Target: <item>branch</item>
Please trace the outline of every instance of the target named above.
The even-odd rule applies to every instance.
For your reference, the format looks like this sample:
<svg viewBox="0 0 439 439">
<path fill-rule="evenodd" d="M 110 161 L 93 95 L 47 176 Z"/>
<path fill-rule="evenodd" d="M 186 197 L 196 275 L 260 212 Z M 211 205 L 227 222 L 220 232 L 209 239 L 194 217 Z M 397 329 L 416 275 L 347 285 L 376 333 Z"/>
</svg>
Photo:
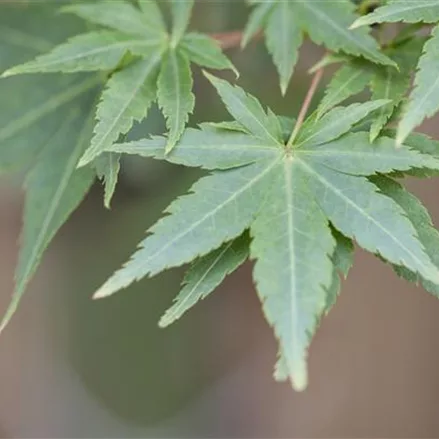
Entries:
<svg viewBox="0 0 439 439">
<path fill-rule="evenodd" d="M 291 147 L 304 121 L 317 88 L 323 76 L 324 69 L 323 67 L 318 69 L 315 73 L 303 103 L 296 123 L 294 129 L 288 142 L 286 147 Z"/>
</svg>

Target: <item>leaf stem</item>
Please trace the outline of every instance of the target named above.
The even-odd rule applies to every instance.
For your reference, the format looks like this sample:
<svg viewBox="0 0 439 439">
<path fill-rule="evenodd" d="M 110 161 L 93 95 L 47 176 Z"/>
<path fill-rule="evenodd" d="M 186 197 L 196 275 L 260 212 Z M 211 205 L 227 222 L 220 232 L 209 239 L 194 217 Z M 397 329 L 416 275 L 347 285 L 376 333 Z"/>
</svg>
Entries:
<svg viewBox="0 0 439 439">
<path fill-rule="evenodd" d="M 314 75 L 307 93 L 300 110 L 298 118 L 293 131 L 287 143 L 287 147 L 290 148 L 292 145 L 304 121 L 306 116 L 315 93 L 322 78 L 324 70 L 323 66 L 322 68 L 317 69 Z"/>
<path fill-rule="evenodd" d="M 243 31 L 231 31 L 229 32 L 213 33 L 209 35 L 216 40 L 219 44 L 222 49 L 226 50 L 231 48 L 240 47 L 243 36 Z M 258 32 L 252 39 L 258 39 L 262 36 L 262 32 Z"/>
</svg>

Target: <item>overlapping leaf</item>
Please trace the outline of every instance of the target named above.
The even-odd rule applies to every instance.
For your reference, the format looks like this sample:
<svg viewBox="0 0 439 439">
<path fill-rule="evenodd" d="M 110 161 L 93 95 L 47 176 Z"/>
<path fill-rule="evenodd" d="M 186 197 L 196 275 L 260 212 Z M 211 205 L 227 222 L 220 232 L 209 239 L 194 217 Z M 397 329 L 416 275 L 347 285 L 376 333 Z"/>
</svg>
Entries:
<svg viewBox="0 0 439 439">
<path fill-rule="evenodd" d="M 423 53 L 418 64 L 418 70 L 415 79 L 415 85 L 399 124 L 397 135 L 397 143 L 401 144 L 414 129 L 422 123 L 424 119 L 433 116 L 439 109 L 439 80 L 436 73 L 438 69 L 439 37 L 439 27 L 436 26 L 431 33 L 431 37 L 424 47 Z M 408 23 L 437 23 L 439 19 L 439 0 L 421 0 L 414 2 L 409 2 L 402 0 L 391 0 L 389 3 L 377 9 L 372 13 L 357 20 L 352 26 L 356 28 L 369 24 L 400 21 Z"/>
<path fill-rule="evenodd" d="M 224 81 L 208 75 L 232 116 L 248 132 L 243 132 L 204 125 L 198 130 L 188 130 L 170 154 L 164 156 L 162 147 L 166 139 L 155 138 L 117 145 L 114 150 L 212 170 L 212 174 L 199 180 L 187 195 L 173 202 L 167 210 L 168 214 L 155 225 L 132 258 L 95 293 L 96 298 L 108 296 L 145 276 L 151 276 L 171 267 L 179 266 L 200 257 L 199 263 L 190 271 L 188 285 L 184 287 L 167 322 L 180 315 L 179 306 L 184 310 L 211 291 L 226 274 L 237 266 L 245 257 L 221 259 L 231 241 L 249 227 L 251 235 L 250 255 L 255 261 L 254 278 L 266 317 L 279 340 L 284 364 L 295 389 L 303 389 L 307 382 L 306 360 L 308 347 L 322 315 L 330 308 L 339 292 L 338 272 L 346 274 L 352 262 L 352 238 L 362 247 L 396 265 L 405 267 L 433 283 L 439 282 L 439 270 L 429 256 L 405 210 L 394 200 L 382 194 L 366 177 L 417 168 L 439 169 L 439 159 L 406 147 L 395 149 L 393 139 L 383 137 L 371 145 L 367 132 L 348 133 L 351 127 L 381 106 L 384 102 L 375 102 L 334 109 L 321 119 L 310 118 L 303 126 L 291 148 L 280 140 L 270 112 L 266 113 L 256 99 Z M 214 277 L 209 276 L 212 265 Z M 217 258 L 221 263 L 216 271 Z"/>
<path fill-rule="evenodd" d="M 262 27 L 265 31 L 267 47 L 279 72 L 282 93 L 285 94 L 289 82 L 297 59 L 298 50 L 302 41 L 302 33 L 306 32 L 315 43 L 323 45 L 333 51 L 341 51 L 351 55 L 363 57 L 373 62 L 385 65 L 394 65 L 391 59 L 382 53 L 374 39 L 364 29 L 348 30 L 349 26 L 355 18 L 353 2 L 346 0 L 335 1 L 303 0 L 289 1 L 277 0 L 267 2 L 260 0 L 250 2 L 256 8 L 251 16 L 244 35 L 244 43 L 248 42 L 251 37 Z"/>
<path fill-rule="evenodd" d="M 207 36 L 193 33 L 185 35 L 193 5 L 191 1 L 170 2 L 173 19 L 172 34 L 169 38 L 160 9 L 153 0 L 140 0 L 138 7 L 126 1 L 95 3 L 81 3 L 63 7 L 62 11 L 74 14 L 95 24 L 103 26 L 109 29 L 79 35 L 56 47 L 49 53 L 38 57 L 33 61 L 11 68 L 3 73 L 4 77 L 27 73 L 54 72 L 110 71 L 111 77 L 100 101 L 96 115 L 97 123 L 91 144 L 80 161 L 80 166 L 84 166 L 93 161 L 122 135 L 127 133 L 135 122 L 144 119 L 152 102 L 157 100 L 166 118 L 169 133 L 166 151 L 171 150 L 181 135 L 196 102 L 192 93 L 192 75 L 189 62 L 195 62 L 204 67 L 219 69 L 229 68 L 236 70 L 215 41 Z M 112 161 L 113 168 L 102 169 L 107 160 L 100 160 L 99 165 L 99 174 L 111 175 L 117 168 Z M 111 195 L 113 188 L 107 188 L 106 193 Z M 106 180 L 114 184 L 115 178 Z"/>
<path fill-rule="evenodd" d="M 375 116 L 371 124 L 371 142 L 376 139 L 405 98 L 410 86 L 413 67 L 417 63 L 421 53 L 425 38 L 421 37 L 412 37 L 394 47 L 390 47 L 384 52 L 398 65 L 398 69 L 391 67 L 378 65 L 365 61 L 347 58 L 344 63 L 330 81 L 322 101 L 317 111 L 317 117 L 321 117 L 325 112 L 341 102 L 361 92 L 368 87 L 372 94 L 372 99 L 388 99 L 389 103 L 381 108 Z"/>
<path fill-rule="evenodd" d="M 15 311 L 29 281 L 36 269 L 46 248 L 58 230 L 81 201 L 87 192 L 94 179 L 94 171 L 89 167 L 80 170 L 76 169 L 77 162 L 90 140 L 91 128 L 89 114 L 90 106 L 95 98 L 100 79 L 96 77 L 67 77 L 51 76 L 24 78 L 11 78 L 0 83 L 0 92 L 7 105 L 1 106 L 0 145 L 0 171 L 28 171 L 25 186 L 26 192 L 20 254 L 15 276 L 16 284 L 11 303 L 2 321 L 0 331 L 4 328 Z M 55 26 L 46 28 L 47 42 L 37 35 L 21 33 L 20 50 L 15 47 L 16 40 L 5 33 L 0 44 L 0 67 L 4 69 L 14 63 L 22 61 L 22 57 L 35 56 L 35 50 L 45 50 L 60 38 L 65 38 L 67 33 L 77 29 L 77 22 L 62 16 Z M 36 15 L 49 21 L 53 8 L 31 5 L 25 6 L 3 5 L 0 25 L 35 21 Z"/>
</svg>

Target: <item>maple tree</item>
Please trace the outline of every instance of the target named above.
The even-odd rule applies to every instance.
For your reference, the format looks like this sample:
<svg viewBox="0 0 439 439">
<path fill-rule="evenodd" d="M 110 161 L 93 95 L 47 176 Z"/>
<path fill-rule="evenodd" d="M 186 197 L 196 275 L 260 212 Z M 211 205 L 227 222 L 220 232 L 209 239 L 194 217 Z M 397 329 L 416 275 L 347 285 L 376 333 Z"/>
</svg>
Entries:
<svg viewBox="0 0 439 439">
<path fill-rule="evenodd" d="M 439 142 L 412 130 L 439 110 L 438 50 L 439 0 L 340 1 L 296 0 L 249 0 L 250 16 L 244 32 L 207 35 L 188 30 L 194 1 L 171 0 L 159 5 L 153 0 L 123 1 L 66 4 L 60 12 L 78 16 L 98 28 L 72 37 L 53 48 L 39 47 L 40 54 L 30 61 L 5 60 L 2 85 L 17 75 L 61 73 L 51 85 L 51 94 L 37 111 L 18 116 L 23 110 L 23 101 L 0 133 L 0 171 L 27 169 L 24 221 L 14 296 L 0 327 L 4 329 L 18 305 L 46 247 L 98 177 L 105 183 L 104 203 L 108 208 L 116 188 L 122 155 L 135 155 L 206 170 L 209 174 L 199 179 L 187 194 L 173 201 L 130 259 L 95 292 L 94 298 L 104 298 L 147 276 L 153 276 L 169 268 L 190 264 L 174 303 L 158 323 L 166 327 L 211 293 L 231 273 L 250 258 L 254 263 L 253 278 L 263 311 L 279 342 L 279 356 L 274 375 L 277 380 L 290 380 L 294 388 L 302 391 L 307 385 L 307 351 L 322 317 L 331 310 L 340 292 L 340 277 L 347 277 L 353 258 L 354 242 L 392 266 L 396 273 L 411 282 L 421 283 L 428 292 L 439 296 L 439 236 L 425 207 L 396 180 L 408 175 L 424 178 L 439 175 Z M 196 127 L 186 127 L 195 103 L 191 62 L 206 69 L 238 71 L 221 49 L 248 43 L 262 33 L 278 73 L 281 92 L 286 94 L 305 37 L 328 51 L 314 69 L 310 88 L 297 118 L 281 117 L 238 86 L 204 71 L 232 119 L 219 123 L 205 122 Z M 167 133 L 129 142 L 124 139 L 135 123 L 145 119 L 153 102 L 157 102 L 166 120 Z M 339 64 L 314 112 L 307 114 L 327 64 Z M 23 128 L 30 130 L 41 150 L 33 149 L 19 137 Z M 392 27 L 393 35 L 387 39 L 370 31 L 369 25 Z M 339 105 L 367 89 L 371 100 Z M 27 102 L 42 100 L 29 81 Z M 32 124 L 42 118 L 48 126 L 38 130 Z M 169 30 L 163 15 L 167 7 L 172 23 Z M 424 28 L 433 25 L 430 36 L 425 36 Z M 68 103 L 67 110 L 57 114 L 58 109 Z"/>
</svg>

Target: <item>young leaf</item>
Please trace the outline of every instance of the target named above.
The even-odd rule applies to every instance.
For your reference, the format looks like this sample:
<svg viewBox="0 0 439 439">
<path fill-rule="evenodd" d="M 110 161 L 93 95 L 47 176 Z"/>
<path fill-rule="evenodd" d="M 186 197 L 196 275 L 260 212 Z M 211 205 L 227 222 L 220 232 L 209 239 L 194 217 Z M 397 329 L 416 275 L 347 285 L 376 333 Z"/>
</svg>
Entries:
<svg viewBox="0 0 439 439">
<path fill-rule="evenodd" d="M 182 265 L 217 248 L 223 243 L 237 237 L 249 226 L 265 199 L 265 195 L 273 177 L 273 170 L 280 159 L 277 157 L 273 160 L 267 160 L 237 169 L 219 172 L 199 180 L 191 189 L 192 194 L 182 197 L 171 204 L 166 211 L 170 215 L 161 219 L 150 231 L 151 235 L 142 242 L 141 247 L 124 266 L 111 277 L 95 294 L 94 298 L 102 298 L 112 294 L 147 275 L 152 276 L 168 268 Z"/>
<path fill-rule="evenodd" d="M 382 6 L 374 10 L 372 13 L 359 18 L 351 25 L 351 28 L 357 28 L 361 26 L 389 22 L 401 22 L 414 23 L 418 22 L 433 23 L 439 21 L 439 4 L 437 0 L 418 0 L 414 1 L 400 0 L 390 0 L 387 5 Z"/>
<path fill-rule="evenodd" d="M 306 188 L 306 178 L 299 163 L 293 160 L 286 159 L 276 167 L 277 177 L 272 186 L 273 190 L 269 197 L 270 201 L 260 212 L 251 228 L 253 240 L 251 246 L 251 257 L 256 260 L 254 271 L 254 277 L 265 315 L 280 341 L 280 346 L 294 389 L 301 391 L 307 386 L 307 369 L 306 362 L 307 350 L 325 305 L 326 291 L 331 281 L 333 268 L 330 259 L 335 247 L 335 241 L 331 233 L 328 222 L 316 202 L 310 197 Z"/>
<path fill-rule="evenodd" d="M 76 115 L 75 119 L 68 118 L 57 134 L 47 146 L 39 160 L 30 172 L 26 179 L 26 196 L 24 212 L 24 221 L 21 239 L 21 248 L 18 265 L 16 271 L 16 284 L 12 300 L 0 325 L 0 332 L 4 329 L 15 312 L 29 282 L 37 267 L 44 251 L 58 230 L 83 199 L 92 184 L 94 177 L 93 169 L 87 168 L 76 170 L 76 164 L 85 147 L 90 131 L 89 123 L 84 125 L 83 118 Z M 78 138 L 74 137 L 80 128 L 81 132 Z"/>
<path fill-rule="evenodd" d="M 203 67 L 215 69 L 230 69 L 238 76 L 239 76 L 238 72 L 231 62 L 223 53 L 218 43 L 212 38 L 202 34 L 194 33 L 187 33 L 182 39 L 180 43 L 180 48 L 191 61 Z"/>
<path fill-rule="evenodd" d="M 158 50 L 148 58 L 137 61 L 128 67 L 114 74 L 108 82 L 97 109 L 96 119 L 98 121 L 94 129 L 94 134 L 89 147 L 79 162 L 79 167 L 89 163 L 118 139 L 121 134 L 127 134 L 135 121 L 140 121 L 146 117 L 148 109 L 156 97 L 156 78 L 162 51 Z"/>
<path fill-rule="evenodd" d="M 271 13 L 268 17 L 266 28 L 266 44 L 280 75 L 280 85 L 282 94 L 285 95 L 289 83 L 296 63 L 298 58 L 298 52 L 303 40 L 302 31 L 299 26 L 295 12 L 288 2 L 281 2 Z"/>
<path fill-rule="evenodd" d="M 436 26 L 432 32 L 431 39 L 425 44 L 423 54 L 420 59 L 418 67 L 418 71 L 415 78 L 415 87 L 410 96 L 408 104 L 398 127 L 397 138 L 397 143 L 401 145 L 412 130 L 422 123 L 425 118 L 433 116 L 439 109 L 439 78 L 436 73 L 439 67 L 438 52 L 439 54 L 439 26 Z"/>
<path fill-rule="evenodd" d="M 343 65 L 332 77 L 330 82 L 327 87 L 324 97 L 318 107 L 317 112 L 317 118 L 319 118 L 329 110 L 351 97 L 362 92 L 366 88 L 372 77 L 372 72 L 368 69 L 366 69 L 366 64 L 357 61 L 349 64 Z"/>
<path fill-rule="evenodd" d="M 174 50 L 169 50 L 166 54 L 162 63 L 158 83 L 158 102 L 166 118 L 167 127 L 169 129 L 168 142 L 166 146 L 166 152 L 170 152 L 178 141 L 184 129 L 190 114 L 194 110 L 195 99 L 192 90 L 193 81 L 188 58 L 182 52 Z"/>
<path fill-rule="evenodd" d="M 104 206 L 109 210 L 111 203 L 116 187 L 120 170 L 120 154 L 109 152 L 108 153 L 104 153 L 97 157 L 95 165 L 98 178 L 104 182 Z"/>
<path fill-rule="evenodd" d="M 159 40 L 147 40 L 125 35 L 110 31 L 102 31 L 83 34 L 73 37 L 66 42 L 54 48 L 50 53 L 39 56 L 33 61 L 14 67 L 4 72 L 2 77 L 28 73 L 35 73 L 64 72 L 69 73 L 85 71 L 113 70 L 127 51 L 136 51 L 149 49 L 158 46 L 160 42 Z"/>
<path fill-rule="evenodd" d="M 123 33 L 131 34 L 145 37 L 149 36 L 158 37 L 165 35 L 165 29 L 158 27 L 151 27 L 150 20 L 146 20 L 146 16 L 131 4 L 122 0 L 114 1 L 102 0 L 96 3 L 79 3 L 62 7 L 61 11 L 75 14 L 80 17 L 91 22 L 114 29 Z"/>
<path fill-rule="evenodd" d="M 352 127 L 363 119 L 369 114 L 377 109 L 390 102 L 389 100 L 378 100 L 360 104 L 353 104 L 347 107 L 336 107 L 320 119 L 315 120 L 311 118 L 308 122 L 303 125 L 294 143 L 298 146 L 311 145 L 318 145 L 326 143 L 339 137 L 349 131 Z"/>
<path fill-rule="evenodd" d="M 249 238 L 247 234 L 236 239 L 225 244 L 218 249 L 199 259 L 190 267 L 186 274 L 183 282 L 184 287 L 176 298 L 172 307 L 167 310 L 160 320 L 159 326 L 164 327 L 168 326 L 178 319 L 199 301 L 207 297 L 223 281 L 225 277 L 233 272 L 248 259 L 249 251 Z"/>
<path fill-rule="evenodd" d="M 185 33 L 187 29 L 190 20 L 192 9 L 194 4 L 194 0 L 170 0 L 169 4 L 171 8 L 171 12 L 173 20 L 172 31 L 172 43 L 175 47 L 179 42 Z"/>
<path fill-rule="evenodd" d="M 267 144 L 278 145 L 282 144 L 282 130 L 279 121 L 275 115 L 270 111 L 266 113 L 256 98 L 246 93 L 241 87 L 233 87 L 226 81 L 215 77 L 205 72 L 204 74 L 214 86 L 227 108 L 230 114 L 253 135 L 267 142 Z"/>
<path fill-rule="evenodd" d="M 110 150 L 119 153 L 135 154 L 145 157 L 151 157 L 161 160 L 165 159 L 169 162 L 186 166 L 199 167 L 206 169 L 228 169 L 249 164 L 260 160 L 274 158 L 278 153 L 277 146 L 268 145 L 261 140 L 244 133 L 203 128 L 199 130 L 189 128 L 184 133 L 175 149 L 170 154 L 165 154 L 166 137 L 155 137 L 132 142 L 113 145 Z"/>
</svg>

